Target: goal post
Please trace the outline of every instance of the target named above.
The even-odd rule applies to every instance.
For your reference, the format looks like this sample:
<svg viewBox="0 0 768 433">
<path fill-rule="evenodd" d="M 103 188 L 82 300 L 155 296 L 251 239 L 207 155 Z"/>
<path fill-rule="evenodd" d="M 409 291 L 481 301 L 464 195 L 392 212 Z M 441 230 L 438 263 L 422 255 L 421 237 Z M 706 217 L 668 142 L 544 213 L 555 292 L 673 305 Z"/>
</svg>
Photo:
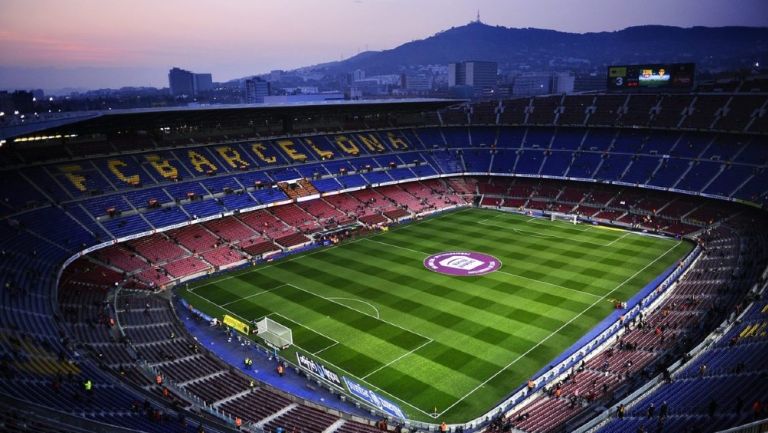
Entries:
<svg viewBox="0 0 768 433">
<path fill-rule="evenodd" d="M 280 349 L 284 349 L 293 344 L 292 333 L 291 329 L 267 317 L 266 317 L 256 323 L 257 335 L 263 339 L 267 344 Z"/>
<path fill-rule="evenodd" d="M 556 212 L 552 212 L 551 211 L 550 216 L 551 221 L 566 221 L 575 224 L 577 224 L 578 220 L 576 214 L 569 214 Z"/>
</svg>

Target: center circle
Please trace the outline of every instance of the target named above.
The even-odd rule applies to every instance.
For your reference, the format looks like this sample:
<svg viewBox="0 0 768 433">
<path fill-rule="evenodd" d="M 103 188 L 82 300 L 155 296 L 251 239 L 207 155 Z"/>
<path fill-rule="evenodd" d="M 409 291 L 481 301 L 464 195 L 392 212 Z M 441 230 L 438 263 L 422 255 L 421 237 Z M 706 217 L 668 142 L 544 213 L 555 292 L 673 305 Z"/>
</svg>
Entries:
<svg viewBox="0 0 768 433">
<path fill-rule="evenodd" d="M 432 255 L 426 258 L 423 263 L 426 268 L 432 271 L 448 275 L 457 276 L 477 276 L 487 274 L 498 270 L 501 266 L 501 262 L 493 256 L 481 253 L 468 251 L 453 251 L 451 252 L 443 252 Z"/>
</svg>

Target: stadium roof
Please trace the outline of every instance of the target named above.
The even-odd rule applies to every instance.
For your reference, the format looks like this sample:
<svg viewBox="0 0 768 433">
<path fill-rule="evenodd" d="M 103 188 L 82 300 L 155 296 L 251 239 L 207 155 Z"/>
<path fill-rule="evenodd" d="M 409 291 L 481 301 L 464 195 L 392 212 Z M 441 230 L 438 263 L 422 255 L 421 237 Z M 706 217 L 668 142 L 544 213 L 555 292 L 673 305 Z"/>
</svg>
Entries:
<svg viewBox="0 0 768 433">
<path fill-rule="evenodd" d="M 335 114 L 347 112 L 363 114 L 385 110 L 415 111 L 433 110 L 463 102 L 457 99 L 410 98 L 406 99 L 360 100 L 337 100 L 265 104 L 231 104 L 107 110 L 46 114 L 35 120 L 0 127 L 0 138 L 5 140 L 36 133 L 77 133 L 102 132 L 113 130 L 162 127 L 177 122 L 215 121 L 229 119 L 247 114 L 277 116 Z"/>
</svg>

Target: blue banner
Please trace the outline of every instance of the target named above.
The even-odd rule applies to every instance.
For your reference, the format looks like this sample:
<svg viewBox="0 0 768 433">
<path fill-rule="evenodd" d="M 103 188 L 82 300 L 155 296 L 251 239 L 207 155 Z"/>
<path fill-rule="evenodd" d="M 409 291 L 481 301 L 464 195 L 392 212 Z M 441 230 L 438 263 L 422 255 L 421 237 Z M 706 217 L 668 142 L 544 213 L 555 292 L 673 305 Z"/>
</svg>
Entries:
<svg viewBox="0 0 768 433">
<path fill-rule="evenodd" d="M 296 353 L 297 357 L 298 365 L 305 370 L 330 383 L 342 389 L 342 384 L 337 374 L 327 368 L 322 364 L 311 359 L 302 354 L 297 351 Z"/>
<path fill-rule="evenodd" d="M 391 402 L 383 398 L 374 392 L 369 390 L 344 376 L 343 379 L 349 392 L 366 402 L 386 413 L 400 419 L 405 419 L 405 415 L 399 407 Z"/>
</svg>

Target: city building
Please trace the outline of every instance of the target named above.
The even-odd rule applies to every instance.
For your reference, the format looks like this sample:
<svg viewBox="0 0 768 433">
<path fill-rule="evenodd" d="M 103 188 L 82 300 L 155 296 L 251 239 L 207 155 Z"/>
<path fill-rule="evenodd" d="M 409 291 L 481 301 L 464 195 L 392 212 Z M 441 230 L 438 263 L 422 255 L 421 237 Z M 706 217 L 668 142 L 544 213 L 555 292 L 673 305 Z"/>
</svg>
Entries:
<svg viewBox="0 0 768 433">
<path fill-rule="evenodd" d="M 209 73 L 197 74 L 174 66 L 169 72 L 168 76 L 171 95 L 176 96 L 195 96 L 213 90 L 212 75 Z"/>
<path fill-rule="evenodd" d="M 204 93 L 209 92 L 213 90 L 213 86 L 212 75 L 209 73 L 205 73 L 201 74 L 194 74 L 194 94 L 197 95 Z"/>
<path fill-rule="evenodd" d="M 253 77 L 244 81 L 244 87 L 245 103 L 265 103 L 265 96 L 269 96 L 270 90 L 270 83 L 257 77 Z"/>
<path fill-rule="evenodd" d="M 511 94 L 514 96 L 531 96 L 564 93 L 572 93 L 574 89 L 575 76 L 569 72 L 553 73 L 535 73 L 530 73 L 520 74 L 512 77 Z"/>
<path fill-rule="evenodd" d="M 168 75 L 169 81 L 169 88 L 172 96 L 181 96 L 185 95 L 190 96 L 194 95 L 194 73 L 175 67 L 170 70 Z"/>
<path fill-rule="evenodd" d="M 495 62 L 481 61 L 466 61 L 468 62 L 453 63 L 449 64 L 448 71 L 448 83 L 449 87 L 464 86 L 469 86 L 475 89 L 475 91 L 479 91 L 491 89 L 495 89 L 497 85 L 497 80 L 498 64 Z"/>
<path fill-rule="evenodd" d="M 409 92 L 426 92 L 432 89 L 434 81 L 432 75 L 422 74 L 402 74 L 401 79 L 401 87 Z"/>
</svg>

